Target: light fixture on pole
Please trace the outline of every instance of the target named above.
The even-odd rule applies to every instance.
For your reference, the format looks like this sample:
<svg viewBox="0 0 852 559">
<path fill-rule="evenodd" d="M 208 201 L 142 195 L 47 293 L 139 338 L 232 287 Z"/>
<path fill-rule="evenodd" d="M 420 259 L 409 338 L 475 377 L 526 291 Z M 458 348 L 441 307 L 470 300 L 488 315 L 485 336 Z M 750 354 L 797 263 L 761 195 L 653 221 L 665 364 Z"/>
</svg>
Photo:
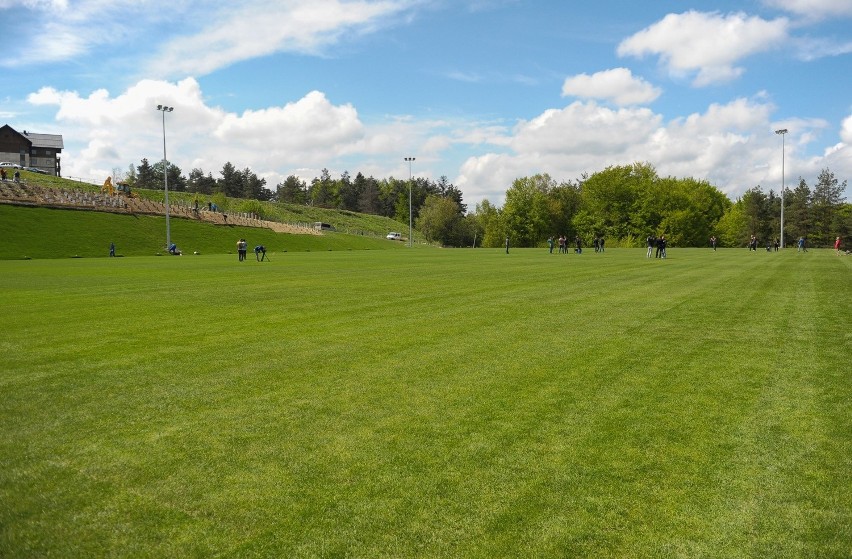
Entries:
<svg viewBox="0 0 852 559">
<path fill-rule="evenodd" d="M 782 249 L 785 247 L 784 236 L 784 202 L 785 180 L 785 136 L 788 131 L 787 129 L 780 129 L 775 131 L 775 133 L 782 136 L 782 178 L 781 201 L 780 233 L 780 245 Z"/>
<path fill-rule="evenodd" d="M 412 222 L 412 176 L 411 168 L 412 162 L 417 158 L 413 157 L 407 157 L 403 158 L 409 163 L 409 247 L 412 247 L 412 235 L 413 231 Z"/>
<path fill-rule="evenodd" d="M 164 193 L 166 225 L 166 247 L 167 251 L 171 247 L 170 228 L 170 217 L 168 191 L 168 166 L 166 152 L 165 116 L 165 112 L 172 112 L 175 108 L 162 105 L 157 105 L 157 110 L 162 112 L 163 132 L 163 151 Z"/>
</svg>

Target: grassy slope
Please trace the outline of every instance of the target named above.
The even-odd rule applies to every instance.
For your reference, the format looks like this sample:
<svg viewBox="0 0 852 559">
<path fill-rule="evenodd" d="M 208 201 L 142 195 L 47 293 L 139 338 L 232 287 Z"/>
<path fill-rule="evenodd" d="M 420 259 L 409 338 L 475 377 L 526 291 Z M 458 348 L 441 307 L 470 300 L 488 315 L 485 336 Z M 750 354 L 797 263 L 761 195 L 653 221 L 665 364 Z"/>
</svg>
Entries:
<svg viewBox="0 0 852 559">
<path fill-rule="evenodd" d="M 669 260 L 645 260 L 643 250 L 611 250 L 602 255 L 548 255 L 543 251 L 465 251 L 288 252 L 267 264 L 239 264 L 224 256 L 0 262 L 0 305 L 4 310 L 0 369 L 0 556 L 56 556 L 507 557 L 847 557 L 852 536 L 850 377 L 849 291 L 852 260 L 825 252 L 672 251 Z"/>
<path fill-rule="evenodd" d="M 102 257 L 108 255 L 110 242 L 115 242 L 118 255 L 131 256 L 152 255 L 162 251 L 165 241 L 165 221 L 164 217 L 14 206 L 0 204 L 0 259 L 43 258 L 63 258 L 77 255 L 83 257 Z M 219 254 L 235 251 L 235 243 L 240 238 L 246 238 L 251 248 L 262 243 L 273 253 L 283 251 L 388 249 L 401 248 L 404 243 L 388 241 L 378 237 L 329 233 L 320 236 L 280 234 L 267 229 L 215 225 L 204 222 L 175 218 L 170 220 L 171 236 L 184 253 Z"/>
<path fill-rule="evenodd" d="M 293 204 L 250 201 L 243 199 L 225 198 L 218 203 L 225 205 L 220 209 L 233 212 L 246 211 L 254 211 L 254 209 L 243 209 L 245 205 L 254 206 L 259 205 L 263 210 L 264 216 L 275 221 L 309 223 L 320 221 L 333 225 L 338 232 L 346 232 L 354 234 L 371 234 L 382 237 L 390 231 L 400 231 L 407 228 L 407 224 L 402 224 L 390 218 L 348 211 Z M 67 179 L 22 171 L 22 179 L 32 184 L 50 188 L 82 190 L 90 192 L 100 192 L 100 186 L 72 181 Z M 214 197 L 207 195 L 170 191 L 170 203 L 181 204 L 192 206 L 196 196 L 203 207 Z M 164 202 L 164 192 L 160 190 L 134 189 L 134 193 L 141 198 Z"/>
</svg>

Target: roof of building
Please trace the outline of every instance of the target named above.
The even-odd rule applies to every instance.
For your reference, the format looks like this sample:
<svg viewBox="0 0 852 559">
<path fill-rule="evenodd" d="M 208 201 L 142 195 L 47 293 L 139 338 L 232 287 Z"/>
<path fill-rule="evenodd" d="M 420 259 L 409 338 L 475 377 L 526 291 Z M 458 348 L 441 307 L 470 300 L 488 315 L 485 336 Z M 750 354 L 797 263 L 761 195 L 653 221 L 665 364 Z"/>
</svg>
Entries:
<svg viewBox="0 0 852 559">
<path fill-rule="evenodd" d="M 64 148 L 62 135 L 33 133 L 25 131 L 23 133 L 32 143 L 33 147 L 45 148 L 62 149 Z"/>
<path fill-rule="evenodd" d="M 32 147 L 53 149 L 60 150 L 64 149 L 63 135 L 34 133 L 24 130 L 23 132 L 19 132 L 7 124 L 1 128 L 7 128 L 30 142 Z"/>
</svg>

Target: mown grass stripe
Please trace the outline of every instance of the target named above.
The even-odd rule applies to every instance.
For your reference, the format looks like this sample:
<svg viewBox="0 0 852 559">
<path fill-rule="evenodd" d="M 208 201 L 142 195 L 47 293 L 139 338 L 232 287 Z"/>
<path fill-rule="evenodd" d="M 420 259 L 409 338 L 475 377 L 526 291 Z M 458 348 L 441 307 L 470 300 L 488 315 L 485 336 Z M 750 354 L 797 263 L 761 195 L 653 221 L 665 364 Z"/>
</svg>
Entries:
<svg viewBox="0 0 852 559">
<path fill-rule="evenodd" d="M 672 249 L 667 260 L 645 259 L 643 250 L 611 249 L 604 254 L 550 255 L 543 251 L 442 250 L 294 253 L 260 266 L 226 257 L 1 262 L 0 287 L 4 336 L 0 364 L 0 555 L 22 556 L 320 556 L 333 555 L 373 557 L 618 556 L 844 556 L 851 538 L 849 395 L 849 304 L 836 295 L 849 285 L 850 262 L 827 251 L 764 253 Z"/>
</svg>

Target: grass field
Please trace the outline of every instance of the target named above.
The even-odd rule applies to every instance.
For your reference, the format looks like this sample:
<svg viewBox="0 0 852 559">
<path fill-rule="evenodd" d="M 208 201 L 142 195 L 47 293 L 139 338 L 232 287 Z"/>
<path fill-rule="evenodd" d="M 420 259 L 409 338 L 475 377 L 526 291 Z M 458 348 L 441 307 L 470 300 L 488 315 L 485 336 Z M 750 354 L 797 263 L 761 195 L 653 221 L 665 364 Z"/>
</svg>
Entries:
<svg viewBox="0 0 852 559">
<path fill-rule="evenodd" d="M 549 255 L 544 250 L 426 250 L 274 253 L 270 263 L 237 262 L 235 256 L 0 261 L 0 557 L 732 557 L 849 557 L 852 552 L 852 330 L 852 259 L 818 249 L 805 254 L 671 249 L 668 260 L 645 259 L 643 250 L 608 250 L 605 254 Z"/>
<path fill-rule="evenodd" d="M 114 242 L 119 256 L 148 256 L 165 253 L 166 229 L 164 216 L 116 214 L 102 212 L 15 206 L 0 204 L 0 260 L 18 260 L 28 258 L 104 257 L 108 255 L 110 243 Z M 236 240 L 246 238 L 250 248 L 262 243 L 272 252 L 316 251 L 321 250 L 386 250 L 403 248 L 403 243 L 387 241 L 383 236 L 368 236 L 325 233 L 321 236 L 276 233 L 269 229 L 218 225 L 199 221 L 175 218 L 170 220 L 171 238 L 186 255 L 199 251 L 202 255 L 236 253 Z"/>
</svg>

